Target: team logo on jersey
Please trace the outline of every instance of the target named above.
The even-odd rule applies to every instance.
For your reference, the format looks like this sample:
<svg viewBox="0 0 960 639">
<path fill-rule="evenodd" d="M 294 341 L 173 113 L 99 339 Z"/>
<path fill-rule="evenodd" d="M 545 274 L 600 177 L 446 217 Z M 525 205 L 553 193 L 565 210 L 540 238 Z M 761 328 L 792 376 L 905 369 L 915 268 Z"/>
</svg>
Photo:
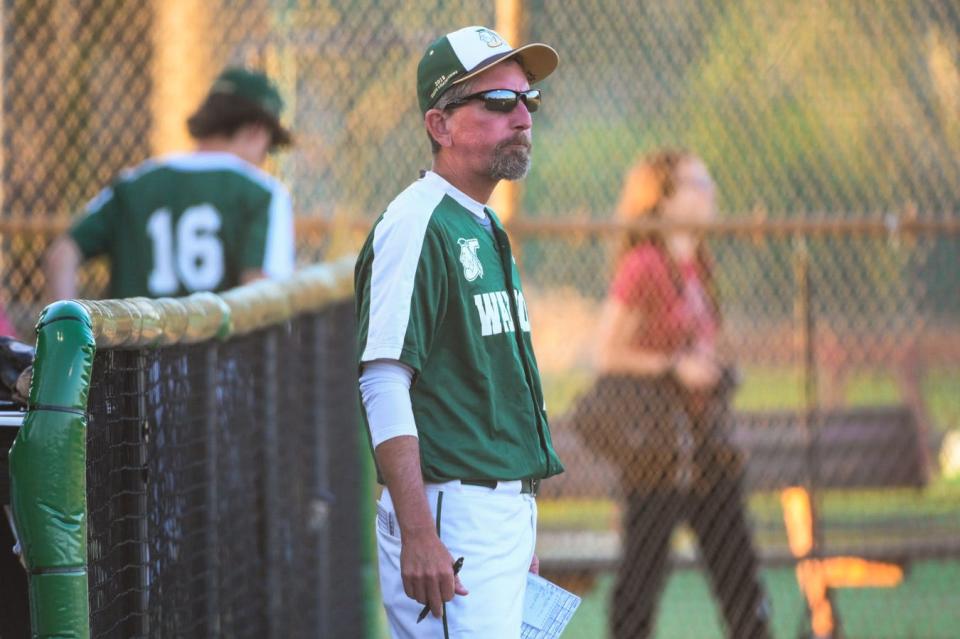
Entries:
<svg viewBox="0 0 960 639">
<path fill-rule="evenodd" d="M 504 45 L 504 42 L 497 33 L 487 29 L 483 28 L 477 30 L 478 37 L 489 47 L 494 48 Z"/>
<path fill-rule="evenodd" d="M 459 259 L 464 269 L 464 277 L 470 282 L 483 277 L 483 266 L 477 256 L 477 251 L 479 247 L 479 243 L 477 239 L 473 238 L 467 239 L 459 238 L 458 243 L 461 248 Z"/>
</svg>

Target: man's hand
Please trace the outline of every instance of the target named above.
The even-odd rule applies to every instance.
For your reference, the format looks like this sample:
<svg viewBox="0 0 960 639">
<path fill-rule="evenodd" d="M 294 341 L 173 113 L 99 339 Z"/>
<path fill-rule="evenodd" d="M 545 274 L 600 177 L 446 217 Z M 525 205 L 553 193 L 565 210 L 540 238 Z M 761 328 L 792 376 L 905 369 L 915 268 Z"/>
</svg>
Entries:
<svg viewBox="0 0 960 639">
<path fill-rule="evenodd" d="M 468 591 L 453 572 L 453 558 L 431 527 L 423 530 L 410 530 L 401 532 L 401 574 L 405 592 L 410 597 L 422 604 L 428 605 L 433 615 L 438 618 L 442 615 L 443 603 L 451 600 L 456 595 L 467 595 Z"/>
<path fill-rule="evenodd" d="M 436 532 L 436 525 L 426 499 L 420 467 L 418 439 L 412 436 L 398 436 L 382 442 L 375 450 L 376 457 L 392 499 L 400 528 L 401 548 L 401 575 L 405 594 L 422 604 L 428 605 L 435 617 L 442 616 L 442 604 L 452 599 L 454 594 L 467 595 L 467 591 L 453 574 L 453 559 Z"/>
</svg>

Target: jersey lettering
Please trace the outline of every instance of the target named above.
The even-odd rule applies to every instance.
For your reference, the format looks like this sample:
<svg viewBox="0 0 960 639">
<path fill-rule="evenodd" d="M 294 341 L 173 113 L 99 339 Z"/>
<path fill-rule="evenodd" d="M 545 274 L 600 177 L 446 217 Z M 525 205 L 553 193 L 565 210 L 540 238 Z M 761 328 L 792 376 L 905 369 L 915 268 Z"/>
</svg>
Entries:
<svg viewBox="0 0 960 639">
<path fill-rule="evenodd" d="M 166 208 L 160 208 L 152 213 L 148 219 L 146 229 L 153 243 L 153 268 L 148 277 L 148 289 L 153 296 L 173 295 L 178 290 L 178 282 L 174 268 L 173 251 L 173 242 L 171 226 L 171 212 Z"/>
<path fill-rule="evenodd" d="M 481 329 L 481 336 L 488 336 L 503 333 L 511 333 L 515 331 L 514 322 L 510 310 L 508 293 L 504 290 L 491 293 L 475 294 L 474 300 L 478 313 Z M 520 327 L 523 332 L 530 332 L 531 328 L 526 303 L 521 291 L 514 290 Z"/>
<path fill-rule="evenodd" d="M 218 286 L 224 275 L 224 253 L 222 244 L 218 235 L 221 225 L 221 219 L 217 210 L 208 203 L 186 208 L 177 225 L 177 263 L 180 277 L 185 287 L 192 292 L 204 290 L 212 290 Z"/>
<path fill-rule="evenodd" d="M 520 325 L 523 332 L 530 332 L 531 327 L 526 304 L 522 292 L 517 289 L 514 290 L 517 306 Z"/>
<path fill-rule="evenodd" d="M 484 336 L 492 335 L 501 333 L 503 329 L 501 325 L 499 308 L 496 300 L 492 297 L 497 294 L 485 293 L 483 294 L 475 294 L 474 299 L 479 314 L 481 325 L 481 335 Z"/>
<path fill-rule="evenodd" d="M 499 291 L 494 294 L 497 298 L 498 306 L 500 310 L 501 318 L 504 328 L 504 332 L 512 333 L 515 329 L 510 309 L 510 304 L 507 292 L 505 291 Z"/>
<path fill-rule="evenodd" d="M 175 244 L 171 211 L 165 207 L 151 213 L 147 223 L 147 231 L 153 243 L 153 268 L 148 278 L 148 288 L 152 296 L 170 295 L 177 292 L 181 284 L 190 292 L 215 289 L 223 279 L 225 271 L 223 246 L 218 235 L 221 225 L 220 213 L 211 204 L 202 204 L 186 208 L 176 223 Z"/>
</svg>

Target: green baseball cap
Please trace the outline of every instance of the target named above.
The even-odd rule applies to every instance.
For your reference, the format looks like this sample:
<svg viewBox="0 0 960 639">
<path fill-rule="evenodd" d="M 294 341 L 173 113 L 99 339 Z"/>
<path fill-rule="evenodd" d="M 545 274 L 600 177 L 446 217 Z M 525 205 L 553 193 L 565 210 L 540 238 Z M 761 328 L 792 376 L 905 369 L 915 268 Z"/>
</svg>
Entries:
<svg viewBox="0 0 960 639">
<path fill-rule="evenodd" d="M 292 137 L 290 133 L 280 122 L 280 117 L 284 104 L 276 85 L 262 72 L 238 67 L 224 69 L 214 81 L 209 91 L 210 95 L 220 94 L 234 96 L 244 99 L 256 105 L 266 113 L 272 120 L 271 125 L 273 129 L 274 144 L 284 146 L 291 143 Z"/>
<path fill-rule="evenodd" d="M 278 120 L 284 105 L 278 90 L 265 74 L 260 72 L 241 68 L 227 68 L 215 80 L 209 92 L 211 94 L 224 94 L 238 96 L 255 103 Z"/>
<path fill-rule="evenodd" d="M 419 105 L 422 113 L 430 109 L 444 92 L 454 85 L 467 80 L 499 63 L 516 58 L 521 64 L 531 84 L 542 80 L 555 70 L 559 61 L 558 53 L 550 46 L 540 43 L 532 43 L 516 48 L 511 47 L 500 35 L 491 29 L 480 26 L 469 26 L 444 35 L 430 44 L 419 63 L 417 73 L 417 89 Z"/>
</svg>

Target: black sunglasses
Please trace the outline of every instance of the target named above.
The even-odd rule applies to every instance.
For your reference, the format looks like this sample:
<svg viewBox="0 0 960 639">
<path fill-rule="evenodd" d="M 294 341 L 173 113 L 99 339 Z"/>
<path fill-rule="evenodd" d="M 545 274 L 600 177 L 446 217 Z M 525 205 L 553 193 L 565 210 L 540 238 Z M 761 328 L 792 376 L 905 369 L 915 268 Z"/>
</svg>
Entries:
<svg viewBox="0 0 960 639">
<path fill-rule="evenodd" d="M 539 109 L 541 101 L 541 91 L 534 89 L 521 92 L 505 89 L 492 89 L 472 94 L 452 101 L 444 108 L 449 109 L 461 106 L 472 100 L 482 100 L 485 109 L 496 112 L 509 113 L 517 106 L 518 102 L 522 100 L 529 112 L 533 113 Z"/>
</svg>

